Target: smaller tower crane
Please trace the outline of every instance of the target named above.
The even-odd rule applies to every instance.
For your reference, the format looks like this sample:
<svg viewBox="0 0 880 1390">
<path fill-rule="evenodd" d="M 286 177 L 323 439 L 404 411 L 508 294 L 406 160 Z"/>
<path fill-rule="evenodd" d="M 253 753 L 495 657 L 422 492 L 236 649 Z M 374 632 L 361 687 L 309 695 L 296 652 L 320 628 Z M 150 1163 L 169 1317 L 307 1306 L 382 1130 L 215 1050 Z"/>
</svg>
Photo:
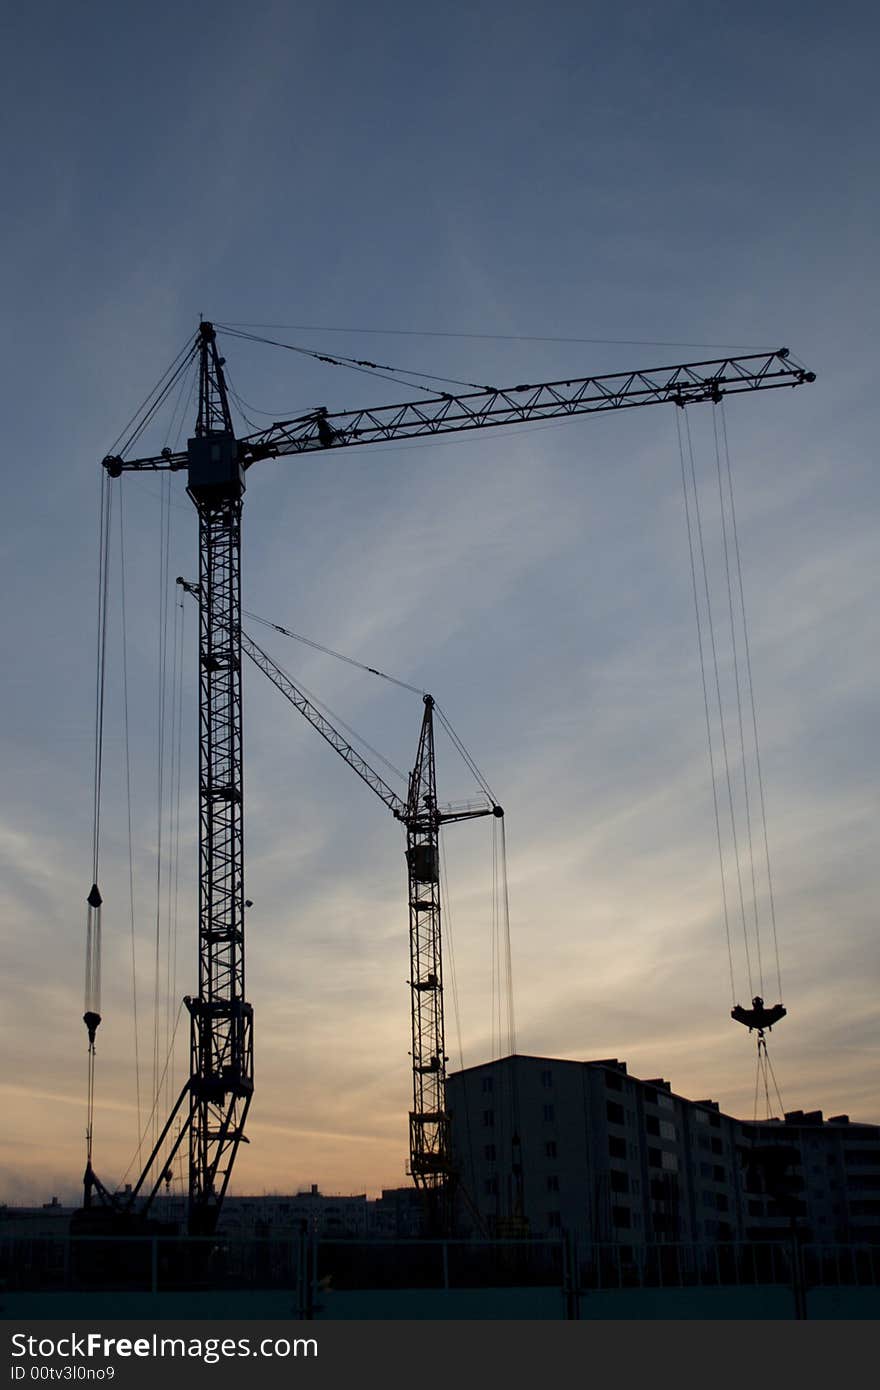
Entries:
<svg viewBox="0 0 880 1390">
<path fill-rule="evenodd" d="M 439 1228 L 447 1223 L 454 1184 L 449 1117 L 445 1101 L 446 1069 L 440 882 L 439 832 L 442 825 L 489 816 L 503 817 L 503 809 L 496 803 L 462 807 L 438 804 L 433 719 L 435 702 L 431 694 L 423 694 L 424 709 L 417 752 L 405 802 L 363 758 L 253 638 L 241 630 L 241 649 L 383 802 L 405 828 L 408 887 L 412 1055 L 412 1107 L 409 1117 L 409 1168 L 415 1184 L 427 1194 L 430 1221 Z M 199 587 L 179 577 L 176 583 L 198 599 Z"/>
</svg>

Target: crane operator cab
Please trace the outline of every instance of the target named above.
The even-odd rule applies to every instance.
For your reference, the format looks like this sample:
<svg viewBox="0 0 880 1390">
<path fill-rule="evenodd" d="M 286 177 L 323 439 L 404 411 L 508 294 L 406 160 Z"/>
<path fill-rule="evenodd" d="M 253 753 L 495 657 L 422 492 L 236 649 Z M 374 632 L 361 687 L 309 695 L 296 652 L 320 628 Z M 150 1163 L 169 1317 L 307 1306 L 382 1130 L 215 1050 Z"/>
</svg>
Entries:
<svg viewBox="0 0 880 1390">
<path fill-rule="evenodd" d="M 760 996 L 754 996 L 751 1009 L 746 1009 L 737 1004 L 731 1011 L 731 1017 L 745 1026 L 751 1031 L 757 1029 L 759 1037 L 763 1037 L 764 1029 L 771 1030 L 773 1025 L 786 1016 L 787 1011 L 780 1003 L 768 1008 Z"/>
</svg>

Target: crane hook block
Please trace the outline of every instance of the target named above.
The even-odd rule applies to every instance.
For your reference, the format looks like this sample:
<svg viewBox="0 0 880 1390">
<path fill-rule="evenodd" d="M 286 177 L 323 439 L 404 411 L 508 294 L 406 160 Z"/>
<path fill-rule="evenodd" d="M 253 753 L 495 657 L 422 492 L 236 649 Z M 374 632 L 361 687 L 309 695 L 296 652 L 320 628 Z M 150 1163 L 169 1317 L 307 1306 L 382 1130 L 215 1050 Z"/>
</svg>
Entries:
<svg viewBox="0 0 880 1390">
<path fill-rule="evenodd" d="M 102 904 L 102 899 L 97 884 L 94 882 L 87 899 L 88 905 L 93 908 L 99 908 Z"/>
<path fill-rule="evenodd" d="M 755 1028 L 761 1036 L 765 1028 L 769 1030 L 785 1016 L 787 1011 L 780 1003 L 768 1008 L 760 996 L 754 996 L 751 1009 L 746 1009 L 737 1004 L 731 1011 L 731 1017 L 735 1020 L 748 1027 L 750 1032 Z"/>
<path fill-rule="evenodd" d="M 95 1012 L 87 1011 L 83 1016 L 83 1021 L 87 1028 L 90 1047 L 94 1044 L 96 1031 L 101 1022 L 101 1015 Z"/>
</svg>

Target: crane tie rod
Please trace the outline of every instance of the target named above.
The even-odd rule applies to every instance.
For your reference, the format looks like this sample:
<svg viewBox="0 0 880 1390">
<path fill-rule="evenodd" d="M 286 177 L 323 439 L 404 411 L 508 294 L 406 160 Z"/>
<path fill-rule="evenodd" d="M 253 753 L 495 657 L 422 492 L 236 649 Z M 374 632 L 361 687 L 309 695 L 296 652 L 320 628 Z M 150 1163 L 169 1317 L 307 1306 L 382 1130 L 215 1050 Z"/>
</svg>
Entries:
<svg viewBox="0 0 880 1390">
<path fill-rule="evenodd" d="M 482 384 L 441 375 L 417 371 L 407 368 L 400 368 L 363 359 L 356 359 L 327 353 L 241 331 L 230 326 L 216 324 L 217 329 L 234 337 L 277 347 L 311 357 L 326 364 L 340 366 L 370 374 L 377 374 L 387 380 L 431 393 L 436 388 L 421 385 L 418 381 L 410 381 L 405 377 L 415 377 L 434 382 L 438 381 L 482 391 L 492 391 L 496 389 Z"/>
<path fill-rule="evenodd" d="M 243 615 L 251 621 L 255 621 L 303 644 L 389 682 L 399 687 L 423 697 L 427 692 L 395 677 L 317 642 L 260 616 L 249 610 L 243 610 Z"/>
<path fill-rule="evenodd" d="M 413 685 L 319 643 L 260 616 L 249 610 L 243 610 L 244 616 L 323 653 L 331 656 L 399 687 L 424 697 L 427 692 Z M 444 728 L 483 792 L 489 797 L 493 805 L 498 803 L 485 777 L 455 731 L 444 711 L 435 701 L 434 708 Z"/>
</svg>

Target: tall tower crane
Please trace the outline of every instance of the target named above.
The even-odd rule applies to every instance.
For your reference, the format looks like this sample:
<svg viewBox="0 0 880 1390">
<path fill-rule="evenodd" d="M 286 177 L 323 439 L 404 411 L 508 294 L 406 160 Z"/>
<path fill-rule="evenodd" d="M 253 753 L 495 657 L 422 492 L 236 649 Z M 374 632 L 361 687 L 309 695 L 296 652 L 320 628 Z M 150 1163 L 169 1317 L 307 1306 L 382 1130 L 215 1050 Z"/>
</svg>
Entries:
<svg viewBox="0 0 880 1390">
<path fill-rule="evenodd" d="M 199 974 L 197 994 L 186 999 L 190 1020 L 190 1075 L 130 1198 L 131 1203 L 148 1182 L 149 1171 L 179 1114 L 184 1116 L 163 1163 L 170 1162 L 186 1135 L 189 1148 L 188 1224 L 191 1234 L 209 1234 L 215 1228 L 243 1134 L 253 1091 L 253 1007 L 246 1001 L 245 970 L 241 658 L 241 518 L 247 469 L 266 458 L 650 405 L 719 402 L 724 395 L 803 384 L 815 375 L 790 361 L 787 350 L 579 379 L 476 390 L 457 395 L 443 392 L 427 400 L 332 414 L 324 407 L 237 438 L 214 324 L 201 322 L 186 361 L 198 366 L 199 396 L 195 430 L 185 450 L 132 459 L 110 454 L 102 462 L 111 478 L 126 472 L 187 471 L 187 489 L 199 519 Z M 424 803 L 433 784 L 433 743 L 429 723 L 423 730 L 416 787 L 423 811 L 408 833 L 408 857 L 423 871 L 436 853 L 436 808 Z M 418 1177 L 433 1179 L 441 1168 L 445 1133 L 430 1069 L 417 1108 L 425 1168 Z M 433 913 L 437 886 L 429 879 L 418 879 L 418 913 Z M 85 1180 L 86 1206 L 94 1190 L 104 1191 L 88 1163 Z M 430 950 L 418 962 L 420 979 L 431 973 Z M 424 1017 L 429 1020 L 437 996 L 426 990 Z"/>
</svg>

